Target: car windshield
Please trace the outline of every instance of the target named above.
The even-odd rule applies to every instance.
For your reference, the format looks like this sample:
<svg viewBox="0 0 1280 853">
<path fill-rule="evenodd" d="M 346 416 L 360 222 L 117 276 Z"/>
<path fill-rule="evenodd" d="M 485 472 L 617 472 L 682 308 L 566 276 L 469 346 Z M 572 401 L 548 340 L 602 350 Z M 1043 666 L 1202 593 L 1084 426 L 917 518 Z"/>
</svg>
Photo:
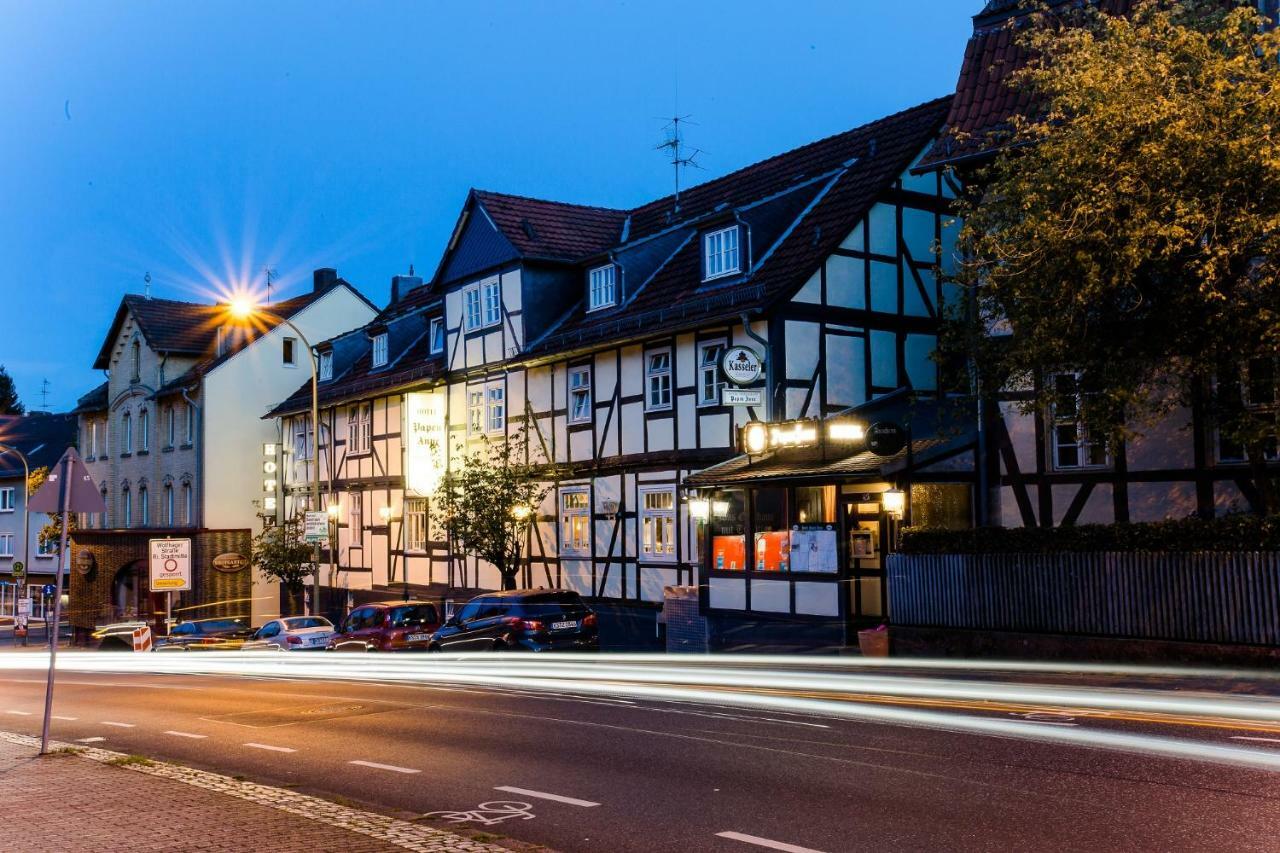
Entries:
<svg viewBox="0 0 1280 853">
<path fill-rule="evenodd" d="M 403 627 L 429 624 L 436 622 L 436 611 L 433 605 L 428 604 L 399 606 L 391 610 L 391 627 Z"/>
<path fill-rule="evenodd" d="M 240 630 L 245 627 L 241 621 L 234 619 L 214 619 L 202 621 L 197 623 L 192 623 L 194 631 L 198 633 L 215 633 Z"/>
<path fill-rule="evenodd" d="M 323 617 L 294 617 L 283 620 L 288 630 L 296 630 L 310 628 L 319 628 L 332 629 L 333 625 L 329 620 Z"/>
<path fill-rule="evenodd" d="M 512 612 L 525 616 L 538 616 L 563 614 L 568 615 L 584 615 L 587 611 L 586 606 L 577 593 L 550 593 L 531 596 L 513 604 Z"/>
</svg>

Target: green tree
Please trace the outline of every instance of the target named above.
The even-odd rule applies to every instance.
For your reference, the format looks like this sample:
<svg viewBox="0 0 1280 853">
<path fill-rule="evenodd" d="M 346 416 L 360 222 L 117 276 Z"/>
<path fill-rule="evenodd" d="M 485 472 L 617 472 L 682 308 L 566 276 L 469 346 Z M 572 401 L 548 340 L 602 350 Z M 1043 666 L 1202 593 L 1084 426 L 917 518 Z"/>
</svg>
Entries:
<svg viewBox="0 0 1280 853">
<path fill-rule="evenodd" d="M 515 589 L 525 540 L 536 510 L 550 490 L 544 483 L 546 471 L 527 462 L 525 432 L 519 431 L 501 440 L 482 439 L 480 446 L 465 452 L 460 448 L 454 454 L 459 463 L 443 477 L 433 499 L 433 521 L 448 532 L 456 552 L 475 556 L 493 565 L 500 573 L 504 589 Z"/>
<path fill-rule="evenodd" d="M 1280 36 L 1249 7 L 1227 8 L 1218 0 L 1140 0 L 1130 17 L 1110 16 L 1093 9 L 1037 13 L 1017 38 L 1033 60 L 1009 79 L 1041 109 L 1019 119 L 995 142 L 1005 147 L 993 164 L 979 172 L 959 206 L 962 263 L 956 277 L 972 298 L 948 318 L 943 350 L 973 353 L 980 394 L 1012 388 L 1021 391 L 1023 410 L 1041 412 L 1061 399 L 1047 377 L 1062 370 L 1080 372 L 1085 419 L 1094 435 L 1114 442 L 1143 430 L 1180 407 L 1202 405 L 1223 435 L 1247 449 L 1263 512 L 1280 512 L 1280 496 L 1263 460 L 1277 433 L 1273 369 L 1280 347 L 1280 83 Z"/>
<path fill-rule="evenodd" d="M 306 543 L 302 540 L 302 518 L 296 517 L 280 524 L 267 527 L 254 538 L 252 545 L 252 564 L 265 576 L 279 581 L 285 588 L 294 604 L 295 610 L 301 610 L 299 602 L 305 583 L 316 569 L 313 559 L 313 545 Z"/>
<path fill-rule="evenodd" d="M 20 415 L 24 413 L 25 409 L 19 398 L 15 384 L 3 365 L 0 365 L 0 415 Z"/>
<path fill-rule="evenodd" d="M 61 540 L 62 513 L 52 513 L 47 515 L 47 522 L 37 533 L 37 540 L 41 547 L 48 553 L 58 553 Z M 31 497 L 47 479 L 49 472 L 48 467 L 40 467 L 31 471 L 27 484 L 27 499 Z M 78 529 L 78 516 L 75 512 L 68 516 L 68 535 Z"/>
</svg>

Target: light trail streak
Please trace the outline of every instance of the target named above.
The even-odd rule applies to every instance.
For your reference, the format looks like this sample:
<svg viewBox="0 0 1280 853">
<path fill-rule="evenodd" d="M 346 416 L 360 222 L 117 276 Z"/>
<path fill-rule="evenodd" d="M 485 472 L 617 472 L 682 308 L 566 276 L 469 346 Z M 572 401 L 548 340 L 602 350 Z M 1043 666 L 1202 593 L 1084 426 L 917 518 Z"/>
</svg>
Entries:
<svg viewBox="0 0 1280 853">
<path fill-rule="evenodd" d="M 1273 700 L 1215 694 L 1172 695 L 1165 691 L 989 682 L 865 673 L 855 666 L 823 666 L 819 672 L 789 672 L 778 668 L 785 660 L 736 657 L 694 661 L 649 656 L 369 655 L 198 652 L 141 654 L 88 652 L 60 655 L 58 668 L 64 672 L 259 677 L 437 686 L 449 684 L 575 693 L 600 698 L 630 697 L 666 701 L 692 701 L 750 709 L 809 714 L 887 724 L 919 726 L 977 734 L 1134 752 L 1280 770 L 1280 751 L 1218 745 L 1169 737 L 1082 728 L 1030 727 L 1019 721 L 954 713 L 958 709 L 983 712 L 1036 709 L 1083 714 L 1079 709 L 1090 709 L 1113 718 L 1184 725 L 1206 725 L 1269 731 L 1280 726 L 1280 704 Z M 45 654 L 0 653 L 0 670 L 38 669 L 48 665 Z M 966 672 L 1007 671 L 1007 665 L 973 662 Z M 1054 665 L 1039 670 L 1019 665 L 1017 672 L 1063 671 Z M 813 659 L 792 659 L 797 666 L 813 667 Z M 943 671 L 962 671 L 949 661 Z M 900 707 L 914 702 L 922 708 Z"/>
</svg>

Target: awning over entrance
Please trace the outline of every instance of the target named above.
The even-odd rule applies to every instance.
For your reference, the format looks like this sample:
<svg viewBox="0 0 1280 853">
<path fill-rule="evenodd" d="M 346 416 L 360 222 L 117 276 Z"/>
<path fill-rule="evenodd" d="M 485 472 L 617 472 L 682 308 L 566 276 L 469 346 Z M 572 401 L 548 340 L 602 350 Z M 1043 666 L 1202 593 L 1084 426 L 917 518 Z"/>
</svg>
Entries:
<svg viewBox="0 0 1280 853">
<path fill-rule="evenodd" d="M 780 450 L 763 456 L 749 456 L 744 454 L 685 478 L 684 484 L 688 489 L 776 481 L 819 480 L 830 482 L 858 478 L 885 480 L 948 460 L 972 446 L 972 438 L 967 435 L 953 439 L 935 438 L 916 439 L 893 456 L 883 457 L 864 450 L 853 455 L 833 458 L 831 448 L 815 447 Z"/>
</svg>

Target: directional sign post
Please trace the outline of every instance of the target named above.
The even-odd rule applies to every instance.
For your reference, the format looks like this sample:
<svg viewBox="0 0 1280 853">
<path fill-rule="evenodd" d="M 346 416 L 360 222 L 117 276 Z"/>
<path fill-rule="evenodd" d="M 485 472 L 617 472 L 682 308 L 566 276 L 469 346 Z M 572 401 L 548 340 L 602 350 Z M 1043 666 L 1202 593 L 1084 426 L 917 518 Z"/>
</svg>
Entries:
<svg viewBox="0 0 1280 853">
<path fill-rule="evenodd" d="M 327 513 L 322 511 L 307 511 L 304 516 L 304 542 L 311 544 L 318 544 L 328 540 L 329 519 Z"/>
<path fill-rule="evenodd" d="M 55 468 L 28 502 L 28 510 L 61 515 L 61 522 L 55 590 L 54 629 L 49 635 L 50 652 L 41 743 L 41 754 L 47 754 L 56 666 L 56 656 L 61 620 L 61 603 L 65 572 L 69 557 L 68 538 L 68 525 L 70 513 L 76 512 L 93 514 L 106 512 L 105 503 L 85 465 L 74 448 L 68 448 Z"/>
</svg>

